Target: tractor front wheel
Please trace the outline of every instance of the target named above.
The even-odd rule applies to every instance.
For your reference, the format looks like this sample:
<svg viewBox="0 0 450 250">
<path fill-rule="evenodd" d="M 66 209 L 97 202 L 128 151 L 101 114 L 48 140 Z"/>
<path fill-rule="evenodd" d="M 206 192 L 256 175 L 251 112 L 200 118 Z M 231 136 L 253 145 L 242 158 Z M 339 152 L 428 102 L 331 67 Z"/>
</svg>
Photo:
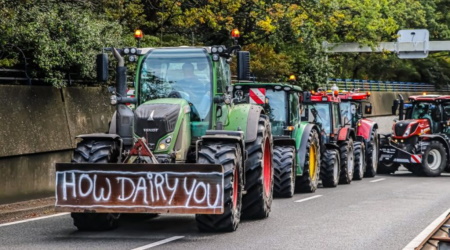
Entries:
<svg viewBox="0 0 450 250">
<path fill-rule="evenodd" d="M 119 148 L 116 142 L 109 140 L 105 141 L 89 140 L 82 140 L 77 146 L 74 152 L 72 162 L 75 163 L 112 163 L 117 162 L 117 159 L 120 153 Z M 80 231 L 89 231 L 110 230 L 117 227 L 120 216 L 120 214 L 114 213 L 71 213 L 71 217 L 73 218 L 74 224 Z"/>
<path fill-rule="evenodd" d="M 224 214 L 197 214 L 196 217 L 197 225 L 200 231 L 209 232 L 217 232 L 215 231 L 228 232 L 235 231 L 239 225 L 240 219 L 242 199 L 243 174 L 241 149 L 238 143 L 216 142 L 207 142 L 202 145 L 198 155 L 198 163 L 203 164 L 219 164 L 223 166 L 224 170 Z"/>
<path fill-rule="evenodd" d="M 354 145 L 354 156 L 355 154 L 354 161 L 354 172 L 353 179 L 356 180 L 360 180 L 364 177 L 364 173 L 366 169 L 365 150 L 365 148 L 364 143 L 360 142 L 355 142 Z"/>
<path fill-rule="evenodd" d="M 320 179 L 321 177 L 323 187 L 336 187 L 338 184 L 339 180 L 340 166 L 340 162 L 339 151 L 335 149 L 329 149 L 325 150 L 323 158 L 321 160 Z"/>
<path fill-rule="evenodd" d="M 422 171 L 425 176 L 431 177 L 440 176 L 446 167 L 447 163 L 447 159 L 446 150 L 444 146 L 441 142 L 437 141 L 431 141 L 431 143 L 424 153 L 422 161 Z"/>
<path fill-rule="evenodd" d="M 274 197 L 284 197 L 288 198 L 294 196 L 295 176 L 295 161 L 296 155 L 294 146 L 274 146 L 273 150 L 274 152 L 273 159 L 274 167 Z"/>
<path fill-rule="evenodd" d="M 316 130 L 312 130 L 309 136 L 306 149 L 305 162 L 303 168 L 303 175 L 297 178 L 296 190 L 300 192 L 305 192 L 310 193 L 314 192 L 317 188 L 320 176 L 320 145 L 319 138 L 318 134 Z"/>
<path fill-rule="evenodd" d="M 349 139 L 340 143 L 341 168 L 340 178 L 339 180 L 339 184 L 350 184 L 353 178 L 354 166 L 354 149 L 353 140 L 354 139 L 350 138 Z"/>
<path fill-rule="evenodd" d="M 245 173 L 246 179 L 245 187 L 246 193 L 243 197 L 242 217 L 246 219 L 262 219 L 268 217 L 270 212 L 273 198 L 273 185 L 272 146 L 272 139 L 270 126 L 270 122 L 267 116 L 261 115 L 258 123 L 257 138 L 253 142 L 246 143 L 247 159 L 245 165 Z"/>
</svg>

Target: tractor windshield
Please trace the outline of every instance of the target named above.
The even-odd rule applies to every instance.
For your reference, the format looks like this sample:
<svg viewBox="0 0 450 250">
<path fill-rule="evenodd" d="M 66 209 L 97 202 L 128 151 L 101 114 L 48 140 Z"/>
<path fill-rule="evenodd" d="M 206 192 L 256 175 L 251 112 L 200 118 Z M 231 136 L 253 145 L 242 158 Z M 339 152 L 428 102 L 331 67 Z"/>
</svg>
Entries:
<svg viewBox="0 0 450 250">
<path fill-rule="evenodd" d="M 329 103 L 315 103 L 311 105 L 309 105 L 308 109 L 312 112 L 309 112 L 309 121 L 314 121 L 318 123 L 321 123 L 322 127 L 327 134 L 331 133 L 331 120 L 330 107 Z"/>
<path fill-rule="evenodd" d="M 347 117 L 348 121 L 352 122 L 352 126 L 355 126 L 356 123 L 359 118 L 358 117 L 358 111 L 360 110 L 361 106 L 361 104 L 359 103 L 347 102 L 342 102 L 341 104 L 340 102 L 340 107 L 342 119 L 344 119 L 344 117 Z"/>
<path fill-rule="evenodd" d="M 413 105 L 411 113 L 411 119 L 429 119 L 431 122 L 432 120 L 432 114 L 435 110 L 436 109 L 436 105 L 434 103 L 428 102 L 417 102 L 413 104 Z"/>
<path fill-rule="evenodd" d="M 157 49 L 150 52 L 144 59 L 141 65 L 139 80 L 139 99 L 140 103 L 155 99 L 164 98 L 183 98 L 192 104 L 192 112 L 197 116 L 200 121 L 205 121 L 209 120 L 209 115 L 212 102 L 211 84 L 212 80 L 211 67 L 208 55 L 205 50 L 196 48 L 190 49 L 183 49 Z"/>
<path fill-rule="evenodd" d="M 272 135 L 283 135 L 285 129 L 287 125 L 286 104 L 286 92 L 282 90 L 266 89 L 266 98 L 268 99 L 268 103 L 266 107 L 266 111 L 269 115 L 272 126 Z"/>
</svg>

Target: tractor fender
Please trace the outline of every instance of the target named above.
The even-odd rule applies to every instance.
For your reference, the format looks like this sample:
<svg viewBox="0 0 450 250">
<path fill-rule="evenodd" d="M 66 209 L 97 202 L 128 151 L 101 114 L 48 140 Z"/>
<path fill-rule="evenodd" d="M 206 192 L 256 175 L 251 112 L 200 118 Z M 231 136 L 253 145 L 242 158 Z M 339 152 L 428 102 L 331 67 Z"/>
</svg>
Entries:
<svg viewBox="0 0 450 250">
<path fill-rule="evenodd" d="M 339 151 L 340 153 L 340 148 L 337 144 L 331 143 L 327 143 L 323 146 L 325 146 L 325 149 L 335 149 Z"/>
<path fill-rule="evenodd" d="M 351 137 L 351 138 L 355 139 L 356 137 L 353 129 L 348 127 L 343 127 L 339 130 L 338 137 L 338 141 L 345 141 L 349 138 Z"/>
<path fill-rule="evenodd" d="M 256 140 L 260 115 L 265 113 L 261 106 L 250 104 L 236 104 L 230 108 L 228 116 L 228 121 L 224 128 L 225 130 L 232 131 L 244 131 L 244 137 L 245 143 L 251 142 Z"/>
<path fill-rule="evenodd" d="M 309 136 L 312 130 L 316 130 L 319 133 L 320 130 L 317 125 L 311 123 L 303 122 L 300 125 L 299 130 L 298 128 L 299 133 L 296 134 L 297 137 L 295 138 L 297 145 L 296 147 L 297 151 L 298 166 L 303 169 L 305 163 L 306 149 L 308 145 L 309 147 L 308 142 Z M 320 135 L 319 138 L 319 145 L 321 145 L 320 139 L 321 140 Z"/>
<path fill-rule="evenodd" d="M 121 140 L 120 136 L 116 134 L 97 133 L 91 133 L 93 134 L 82 134 L 75 137 L 75 138 L 79 138 L 84 140 L 87 139 L 103 139 L 117 140 Z"/>
<path fill-rule="evenodd" d="M 363 137 L 366 142 L 369 142 L 370 140 L 371 133 L 374 129 L 378 129 L 378 127 L 377 123 L 369 119 L 362 119 L 357 122 L 356 131 L 357 136 L 359 136 Z"/>
<path fill-rule="evenodd" d="M 241 166 L 245 166 L 245 162 L 247 158 L 247 153 L 245 149 L 244 132 L 242 131 L 237 131 L 215 130 L 207 130 L 205 135 L 200 138 L 200 139 L 196 141 L 196 162 L 198 162 L 198 160 L 199 144 L 204 142 L 207 141 L 211 141 L 215 142 L 220 141 L 225 141 L 237 143 L 239 144 L 241 151 L 242 158 L 241 161 Z M 243 182 L 245 186 L 245 174 L 243 174 Z"/>
<path fill-rule="evenodd" d="M 420 139 L 427 138 L 427 139 L 436 140 L 442 143 L 446 149 L 447 157 L 448 160 L 450 160 L 450 145 L 448 140 L 449 140 L 445 135 L 445 137 L 441 135 L 437 134 L 427 134 L 419 136 Z M 425 150 L 423 147 L 422 150 Z M 428 146 L 428 145 L 429 144 L 425 145 Z M 422 141 L 423 143 L 423 140 Z"/>
<path fill-rule="evenodd" d="M 290 137 L 288 136 L 273 136 L 273 142 L 274 146 L 292 146 L 296 147 L 296 141 Z"/>
</svg>

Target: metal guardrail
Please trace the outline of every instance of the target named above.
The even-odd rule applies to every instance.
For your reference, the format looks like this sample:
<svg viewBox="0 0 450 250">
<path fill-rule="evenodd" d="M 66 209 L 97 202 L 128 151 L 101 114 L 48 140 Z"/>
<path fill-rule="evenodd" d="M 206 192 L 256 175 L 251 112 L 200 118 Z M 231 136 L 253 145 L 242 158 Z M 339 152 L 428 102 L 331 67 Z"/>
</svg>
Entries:
<svg viewBox="0 0 450 250">
<path fill-rule="evenodd" d="M 408 82 L 384 81 L 365 80 L 349 79 L 343 79 L 329 78 L 325 88 L 329 89 L 335 84 L 342 90 L 358 89 L 361 91 L 379 91 L 383 92 L 400 91 L 422 92 L 425 91 L 429 92 L 440 91 L 450 91 L 450 85 L 440 86 L 436 87 L 435 85 L 426 83 Z"/>
</svg>

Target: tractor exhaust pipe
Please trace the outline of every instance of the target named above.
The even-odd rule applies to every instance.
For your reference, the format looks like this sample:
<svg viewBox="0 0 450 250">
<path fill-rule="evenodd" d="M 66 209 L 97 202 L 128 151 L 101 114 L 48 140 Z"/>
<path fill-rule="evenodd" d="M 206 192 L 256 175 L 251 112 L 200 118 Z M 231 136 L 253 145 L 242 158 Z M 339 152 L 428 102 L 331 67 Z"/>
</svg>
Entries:
<svg viewBox="0 0 450 250">
<path fill-rule="evenodd" d="M 398 94 L 399 98 L 399 120 L 403 120 L 404 118 L 404 100 L 402 95 L 400 94 Z"/>
<path fill-rule="evenodd" d="M 126 92 L 126 76 L 127 68 L 123 65 L 125 65 L 125 60 L 115 48 L 113 48 L 113 54 L 117 61 L 118 61 L 116 71 L 116 91 L 119 97 L 126 97 L 127 93 Z"/>
</svg>

